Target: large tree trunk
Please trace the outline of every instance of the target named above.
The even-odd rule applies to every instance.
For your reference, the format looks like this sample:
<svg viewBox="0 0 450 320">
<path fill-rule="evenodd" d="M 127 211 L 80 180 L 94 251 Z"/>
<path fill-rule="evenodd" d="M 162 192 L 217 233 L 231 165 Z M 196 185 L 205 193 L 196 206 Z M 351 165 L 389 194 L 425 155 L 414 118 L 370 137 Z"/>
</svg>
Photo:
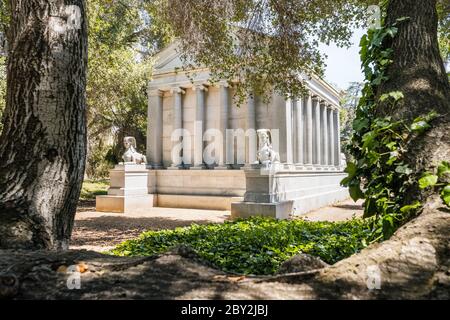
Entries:
<svg viewBox="0 0 450 320">
<path fill-rule="evenodd" d="M 67 248 L 84 172 L 86 148 L 85 107 L 86 68 L 87 62 L 87 34 L 84 11 L 85 7 L 85 0 L 11 0 L 12 17 L 8 33 L 7 102 L 3 132 L 0 138 L 0 248 L 10 248 L 17 247 L 31 249 L 43 248 L 50 249 Z"/>
<path fill-rule="evenodd" d="M 421 135 L 416 136 L 409 142 L 405 160 L 415 172 L 434 171 L 437 165 L 443 160 L 450 161 L 450 86 L 443 62 L 439 52 L 437 34 L 438 18 L 436 10 L 436 0 L 390 0 L 388 6 L 386 24 L 391 25 L 399 18 L 409 16 L 409 20 L 400 23 L 397 34 L 391 43 L 386 44 L 393 49 L 392 63 L 387 70 L 388 80 L 379 87 L 378 96 L 393 91 L 400 91 L 404 94 L 404 98 L 394 109 L 388 105 L 382 105 L 379 111 L 381 115 L 389 115 L 396 119 L 402 119 L 411 124 L 414 118 L 427 114 L 433 110 L 441 116 L 431 122 L 431 129 Z M 413 199 L 425 202 L 432 194 L 432 190 L 425 192 L 413 187 L 413 190 L 409 190 L 406 201 L 411 203 Z"/>
</svg>

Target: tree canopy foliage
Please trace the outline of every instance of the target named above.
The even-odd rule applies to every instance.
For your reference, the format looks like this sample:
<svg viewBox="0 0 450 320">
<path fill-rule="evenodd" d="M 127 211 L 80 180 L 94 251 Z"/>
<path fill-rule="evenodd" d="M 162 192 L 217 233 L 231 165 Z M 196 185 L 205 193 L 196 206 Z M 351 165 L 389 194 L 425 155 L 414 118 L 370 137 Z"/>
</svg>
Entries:
<svg viewBox="0 0 450 320">
<path fill-rule="evenodd" d="M 327 44 L 333 42 L 341 47 L 350 45 L 350 37 L 355 27 L 367 25 L 368 5 L 379 4 L 379 1 L 361 0 L 324 0 L 302 1 L 280 0 L 232 0 L 228 1 L 212 0 L 187 1 L 181 0 L 156 0 L 151 1 L 159 18 L 160 25 L 165 25 L 164 30 L 179 39 L 184 60 L 187 68 L 193 65 L 206 65 L 211 69 L 216 79 L 238 80 L 240 84 L 236 93 L 244 96 L 255 91 L 260 94 L 264 94 L 266 88 L 270 87 L 287 96 L 297 96 L 304 93 L 304 81 L 298 77 L 299 73 L 304 76 L 323 75 L 324 59 L 318 48 L 320 42 Z M 440 35 L 442 54 L 448 58 L 449 39 L 449 29 L 448 4 L 441 0 L 438 4 L 440 19 Z"/>
<path fill-rule="evenodd" d="M 447 1 L 439 1 L 437 5 L 437 10 L 439 17 L 439 28 L 438 37 L 441 54 L 443 59 L 445 63 L 450 63 L 450 3 Z"/>
<path fill-rule="evenodd" d="M 154 22 L 153 6 L 150 1 L 138 0 L 87 0 L 88 36 L 88 72 L 87 95 L 88 145 L 88 152 L 86 172 L 90 176 L 95 178 L 107 176 L 110 165 L 119 160 L 121 148 L 121 138 L 126 135 L 132 135 L 137 138 L 138 146 L 143 152 L 145 148 L 147 98 L 146 97 L 146 84 L 151 76 L 153 60 L 152 55 L 170 41 L 164 35 L 168 33 L 159 32 L 160 26 Z M 6 78 L 6 57 L 1 57 L 0 49 L 0 117 L 5 106 Z M 5 34 L 9 18 L 8 7 L 8 0 L 0 0 L 0 35 Z"/>
<path fill-rule="evenodd" d="M 291 1 L 287 0 L 261 0 L 201 1 L 159 0 L 157 6 L 159 15 L 172 33 L 180 40 L 184 61 L 189 68 L 192 64 L 207 65 L 217 79 L 237 80 L 241 84 L 236 92 L 241 95 L 250 94 L 254 91 L 263 95 L 266 88 L 270 87 L 287 96 L 298 96 L 304 92 L 304 82 L 298 75 L 310 76 L 323 74 L 324 60 L 318 48 L 319 42 L 328 43 L 333 42 L 340 46 L 348 46 L 353 29 L 363 24 L 367 7 L 365 2 L 350 0 Z"/>
<path fill-rule="evenodd" d="M 211 67 L 214 79 L 238 80 L 241 84 L 236 93 L 241 97 L 253 92 L 264 93 L 268 86 L 285 95 L 298 95 L 304 92 L 304 86 L 299 74 L 306 76 L 322 75 L 324 68 L 324 56 L 318 49 L 319 42 L 333 42 L 340 46 L 347 46 L 354 27 L 364 25 L 367 19 L 367 6 L 379 2 L 367 0 L 327 0 L 301 1 L 279 0 L 201 0 L 193 1 L 171 0 L 87 0 L 87 14 L 89 21 L 89 65 L 88 96 L 90 141 L 101 135 L 114 136 L 116 140 L 119 135 L 126 132 L 137 136 L 142 148 L 145 135 L 142 121 L 145 116 L 145 83 L 151 75 L 151 56 L 174 38 L 179 39 L 186 70 L 196 64 Z M 445 61 L 449 60 L 450 44 L 450 30 L 449 5 L 444 1 L 438 2 L 440 48 Z M 0 0 L 0 34 L 5 31 L 9 15 L 7 0 Z M 6 79 L 0 75 L 0 99 Z M 123 128 L 124 123 L 138 123 L 137 128 Z M 0 62 L 0 74 L 4 63 L 3 58 Z M 117 153 L 117 147 L 112 153 Z"/>
<path fill-rule="evenodd" d="M 120 138 L 126 135 L 136 136 L 141 148 L 145 143 L 146 113 L 146 84 L 151 75 L 152 60 L 142 46 L 147 40 L 143 15 L 142 1 L 133 0 L 129 1 L 95 0 L 89 0 L 87 14 L 89 21 L 88 39 L 89 43 L 88 62 L 89 67 L 87 89 L 88 135 L 88 147 L 87 174 L 93 178 L 107 176 L 109 167 L 112 163 L 117 162 L 120 151 Z"/>
<path fill-rule="evenodd" d="M 340 102 L 342 107 L 341 112 L 341 141 L 342 151 L 345 153 L 347 161 L 349 161 L 351 157 L 350 153 L 348 152 L 347 147 L 350 142 L 353 129 L 352 125 L 356 115 L 356 111 L 361 95 L 361 91 L 363 84 L 359 82 L 352 82 L 349 86 L 345 91 L 344 95 Z"/>
</svg>

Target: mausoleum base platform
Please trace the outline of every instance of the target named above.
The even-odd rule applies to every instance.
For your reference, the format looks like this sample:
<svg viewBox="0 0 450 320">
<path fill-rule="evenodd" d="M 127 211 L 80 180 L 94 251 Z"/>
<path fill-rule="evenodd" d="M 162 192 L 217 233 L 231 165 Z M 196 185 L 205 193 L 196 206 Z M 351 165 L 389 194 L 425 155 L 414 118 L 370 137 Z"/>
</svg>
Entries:
<svg viewBox="0 0 450 320">
<path fill-rule="evenodd" d="M 281 219 L 288 219 L 291 215 L 293 207 L 293 201 L 282 201 L 284 202 L 272 203 L 243 202 L 232 203 L 231 210 L 231 219 L 244 218 L 248 218 L 254 216 L 271 217 Z"/>
<path fill-rule="evenodd" d="M 293 170 L 284 168 L 276 172 L 269 172 L 256 168 L 240 170 L 220 169 L 208 170 L 183 170 L 149 169 L 142 165 L 126 165 L 117 165 L 111 172 L 111 187 L 106 196 L 97 196 L 96 210 L 101 212 L 144 213 L 151 207 L 184 208 L 189 209 L 224 210 L 230 211 L 233 218 L 244 218 L 257 215 L 285 219 L 292 215 L 300 215 L 315 209 L 329 205 L 348 198 L 348 189 L 340 187 L 339 183 L 346 175 L 341 171 L 335 170 Z"/>
<path fill-rule="evenodd" d="M 245 176 L 243 170 L 211 169 L 196 170 L 188 169 L 174 169 L 170 170 L 162 169 L 150 169 L 148 172 L 148 192 L 156 197 L 156 201 L 155 206 L 164 207 L 217 210 L 231 210 L 231 202 L 242 201 L 245 191 Z"/>
<path fill-rule="evenodd" d="M 96 211 L 103 212 L 126 213 L 144 213 L 151 207 L 155 206 L 156 202 L 156 198 L 154 195 L 128 196 L 117 196 L 106 195 L 102 196 L 96 196 Z"/>
<path fill-rule="evenodd" d="M 185 195 L 163 194 L 156 195 L 157 201 L 155 206 L 161 207 L 176 208 L 201 209 L 214 210 L 231 210 L 231 204 L 234 202 L 243 201 L 243 197 L 233 197 L 229 196 L 227 197 L 204 195 Z"/>
<path fill-rule="evenodd" d="M 231 214 L 232 218 L 245 218 L 251 216 L 268 216 L 280 219 L 286 219 L 291 216 L 304 214 L 312 210 L 349 198 L 348 189 L 341 187 L 338 183 L 347 175 L 341 171 L 317 171 L 313 172 L 284 170 L 278 171 L 272 171 L 256 168 L 245 170 L 246 182 L 246 192 L 244 197 L 244 201 L 233 203 L 231 207 Z"/>
</svg>

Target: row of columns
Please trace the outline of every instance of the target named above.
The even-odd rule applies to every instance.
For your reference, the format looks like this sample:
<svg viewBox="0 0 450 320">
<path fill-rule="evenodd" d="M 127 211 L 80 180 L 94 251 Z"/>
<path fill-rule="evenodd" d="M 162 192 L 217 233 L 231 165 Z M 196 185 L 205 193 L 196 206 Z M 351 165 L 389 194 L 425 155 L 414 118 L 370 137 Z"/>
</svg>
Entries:
<svg viewBox="0 0 450 320">
<path fill-rule="evenodd" d="M 339 110 L 317 96 L 309 95 L 310 96 L 294 101 L 293 107 L 294 120 L 294 163 L 307 166 L 340 166 Z"/>
<path fill-rule="evenodd" d="M 292 119 L 291 136 L 287 137 L 289 141 L 288 148 L 292 154 L 293 162 L 297 165 L 318 167 L 325 166 L 340 166 L 339 116 L 338 109 L 329 104 L 315 95 L 310 95 L 295 101 L 292 105 Z M 163 91 L 159 90 L 149 91 L 147 157 L 152 168 L 158 169 L 163 167 L 163 147 L 162 143 L 163 129 Z M 196 94 L 194 141 L 194 162 L 190 169 L 200 169 L 205 168 L 203 161 L 203 138 L 205 118 L 205 94 L 207 87 L 197 84 L 194 88 Z M 221 83 L 219 89 L 220 98 L 219 129 L 226 141 L 231 141 L 232 137 L 226 137 L 226 131 L 229 127 L 229 88 L 227 83 Z M 172 118 L 174 130 L 183 130 L 183 102 L 182 95 L 186 92 L 181 88 L 171 88 L 173 96 Z M 234 161 L 234 144 L 228 143 L 222 143 L 221 147 L 223 156 L 220 157 L 216 168 L 223 169 L 230 167 L 226 164 Z M 256 130 L 256 112 L 254 97 L 249 97 L 245 116 L 246 122 L 246 130 L 251 129 Z M 250 164 L 256 162 L 256 154 L 249 151 L 249 143 L 246 143 L 246 163 Z M 168 169 L 177 169 L 184 166 L 180 163 L 173 163 Z M 182 139 L 182 149 L 191 148 L 187 143 L 188 139 Z M 173 145 L 177 145 L 181 141 L 172 141 Z M 197 127 L 197 123 L 201 123 L 201 127 Z"/>
<path fill-rule="evenodd" d="M 160 90 L 149 91 L 149 101 L 147 130 L 148 134 L 147 145 L 147 157 L 152 167 L 156 169 L 163 167 L 162 155 L 163 151 L 162 141 L 163 131 L 163 96 L 164 92 Z M 205 91 L 207 91 L 207 87 L 203 85 L 196 85 L 192 88 L 196 93 L 195 119 L 194 126 L 194 162 L 190 169 L 200 169 L 205 168 L 203 161 L 203 148 L 204 144 L 203 139 L 205 119 Z M 219 129 L 223 137 L 230 138 L 225 141 L 229 141 L 234 137 L 226 137 L 229 126 L 229 85 L 225 81 L 219 84 L 220 99 Z M 172 112 L 173 130 L 183 130 L 183 120 L 182 95 L 186 92 L 180 88 L 171 88 L 171 92 L 173 96 L 173 105 Z M 233 144 L 221 143 L 222 154 L 216 167 L 218 169 L 224 169 L 228 168 L 227 163 L 233 162 L 234 155 Z M 246 118 L 246 129 L 256 129 L 256 118 L 254 100 L 250 98 Z M 179 163 L 173 163 L 168 169 L 177 169 L 184 166 Z M 248 152 L 247 161 L 256 161 L 256 156 Z M 186 144 L 188 139 L 182 139 L 183 150 L 190 146 Z M 172 141 L 173 146 L 179 144 L 181 141 Z M 189 162 L 184 157 L 184 163 Z"/>
</svg>

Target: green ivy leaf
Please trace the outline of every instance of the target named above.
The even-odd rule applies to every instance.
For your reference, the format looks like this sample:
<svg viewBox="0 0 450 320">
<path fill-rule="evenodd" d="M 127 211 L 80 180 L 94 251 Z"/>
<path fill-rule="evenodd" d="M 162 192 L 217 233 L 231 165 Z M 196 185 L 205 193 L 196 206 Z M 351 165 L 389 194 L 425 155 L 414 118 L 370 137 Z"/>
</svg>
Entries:
<svg viewBox="0 0 450 320">
<path fill-rule="evenodd" d="M 397 32 L 398 30 L 398 28 L 394 27 L 390 27 L 386 29 L 386 33 L 393 38 Z"/>
<path fill-rule="evenodd" d="M 383 102 L 389 98 L 391 98 L 396 102 L 399 100 L 404 98 L 404 96 L 402 92 L 400 91 L 395 91 L 387 93 L 386 93 L 380 96 L 379 100 L 382 102 Z"/>
<path fill-rule="evenodd" d="M 349 187 L 349 192 L 351 197 L 355 202 L 359 199 L 364 199 L 364 193 L 362 192 L 359 184 L 356 184 Z"/>
<path fill-rule="evenodd" d="M 441 193 L 442 198 L 445 204 L 450 207 L 450 184 L 444 187 Z"/>
<path fill-rule="evenodd" d="M 430 112 L 426 115 L 425 114 L 424 120 L 428 122 L 429 122 L 438 117 L 440 115 L 435 111 L 434 110 Z"/>
<path fill-rule="evenodd" d="M 390 157 L 386 162 L 386 164 L 390 166 L 391 165 L 398 159 L 398 152 L 394 151 L 390 152 Z"/>
<path fill-rule="evenodd" d="M 450 163 L 446 161 L 442 161 L 440 165 L 438 166 L 438 170 L 437 174 L 439 178 L 441 178 L 446 174 L 450 174 Z"/>
<path fill-rule="evenodd" d="M 416 119 L 411 126 L 411 130 L 420 133 L 422 133 L 432 127 L 424 120 L 422 120 Z"/>
<path fill-rule="evenodd" d="M 377 209 L 376 204 L 374 200 L 370 198 L 366 198 L 364 205 L 364 213 L 363 218 L 366 218 L 374 215 L 377 213 Z"/>
<path fill-rule="evenodd" d="M 400 165 L 396 167 L 395 172 L 404 174 L 409 175 L 413 172 L 412 171 L 408 166 L 409 165 Z"/>
<path fill-rule="evenodd" d="M 424 116 L 417 117 L 413 122 L 411 126 L 411 130 L 420 133 L 422 133 L 432 127 L 428 123 L 440 115 L 436 111 L 432 111 L 430 112 Z"/>
<path fill-rule="evenodd" d="M 396 101 L 397 101 L 404 98 L 404 96 L 402 92 L 398 91 L 395 91 L 388 94 L 395 100 Z"/>
<path fill-rule="evenodd" d="M 397 149 L 396 144 L 398 144 L 394 141 L 392 142 L 391 142 L 387 144 L 386 143 L 386 147 L 392 151 L 396 150 Z"/>
<path fill-rule="evenodd" d="M 371 85 L 372 84 L 376 86 L 380 85 L 382 81 L 386 79 L 387 78 L 383 77 L 380 73 L 380 75 L 375 78 L 375 79 L 371 81 Z"/>
<path fill-rule="evenodd" d="M 417 201 L 410 205 L 406 205 L 404 206 L 399 210 L 403 213 L 407 213 L 420 207 L 421 205 L 422 204 L 418 201 Z"/>
<path fill-rule="evenodd" d="M 423 177 L 419 179 L 419 187 L 422 189 L 433 186 L 437 183 L 439 177 L 430 173 L 426 173 Z"/>
<path fill-rule="evenodd" d="M 368 148 L 369 149 L 371 148 L 375 139 L 376 135 L 374 131 L 370 131 L 365 134 L 364 135 L 362 139 L 363 143 L 362 148 L 364 149 Z"/>
<path fill-rule="evenodd" d="M 363 129 L 368 127 L 369 123 L 368 119 L 365 118 L 359 119 L 358 118 L 354 120 L 353 125 L 353 129 L 358 132 L 359 132 Z"/>
<path fill-rule="evenodd" d="M 396 18 L 396 22 L 401 22 L 405 21 L 410 20 L 410 17 L 406 16 L 402 16 L 404 17 L 401 17 L 397 19 Z"/>
<path fill-rule="evenodd" d="M 372 165 L 378 162 L 380 158 L 380 154 L 379 153 L 374 151 L 370 151 L 367 156 L 369 166 L 370 165 Z"/>
<path fill-rule="evenodd" d="M 348 176 L 346 177 L 340 181 L 340 185 L 345 187 L 346 185 L 347 187 L 351 180 Z"/>
<path fill-rule="evenodd" d="M 359 44 L 361 48 L 359 54 L 360 52 L 361 60 L 364 61 L 366 59 L 367 55 L 367 45 L 369 41 L 368 40 L 367 35 L 363 35 L 360 41 L 360 44 Z"/>
<path fill-rule="evenodd" d="M 349 162 L 346 167 L 344 171 L 344 172 L 348 173 L 348 177 L 351 179 L 356 176 L 357 170 L 358 169 L 356 164 L 352 162 Z"/>
</svg>

